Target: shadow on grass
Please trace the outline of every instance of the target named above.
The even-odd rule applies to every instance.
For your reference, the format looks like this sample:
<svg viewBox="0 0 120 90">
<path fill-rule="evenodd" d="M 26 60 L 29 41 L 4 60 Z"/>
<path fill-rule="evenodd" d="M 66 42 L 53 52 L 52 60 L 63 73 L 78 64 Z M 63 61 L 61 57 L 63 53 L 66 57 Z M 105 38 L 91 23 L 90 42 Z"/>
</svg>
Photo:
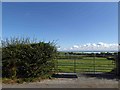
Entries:
<svg viewBox="0 0 120 90">
<path fill-rule="evenodd" d="M 110 80 L 114 79 L 119 80 L 119 77 L 117 75 L 115 70 L 111 70 L 113 71 L 105 73 L 98 72 L 92 73 L 94 72 L 82 73 L 78 72 L 80 73 L 63 73 L 53 74 L 52 77 L 57 78 L 74 78 L 83 77 L 81 76 L 89 78 L 91 77 L 99 79 L 106 79 Z"/>
<path fill-rule="evenodd" d="M 118 76 L 114 73 L 108 72 L 110 73 L 94 73 L 96 74 L 92 73 L 83 74 L 81 75 L 85 76 L 89 78 L 90 77 L 94 77 L 100 79 L 106 79 L 110 80 L 114 79 L 118 80 Z M 79 76 L 79 75 L 78 74 L 78 76 Z"/>
<path fill-rule="evenodd" d="M 57 78 L 78 78 L 76 73 L 59 73 L 57 74 L 53 74 L 52 77 Z"/>
</svg>

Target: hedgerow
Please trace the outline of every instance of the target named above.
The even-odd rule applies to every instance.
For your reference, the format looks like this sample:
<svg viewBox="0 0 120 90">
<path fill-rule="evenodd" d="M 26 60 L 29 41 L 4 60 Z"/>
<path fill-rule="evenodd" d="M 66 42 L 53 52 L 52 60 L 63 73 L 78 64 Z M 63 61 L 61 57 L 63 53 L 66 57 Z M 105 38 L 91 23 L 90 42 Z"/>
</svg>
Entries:
<svg viewBox="0 0 120 90">
<path fill-rule="evenodd" d="M 54 42 L 47 42 L 49 43 L 41 42 L 34 42 L 32 41 L 28 38 L 13 38 L 9 39 L 6 39 L 2 41 L 2 76 L 5 77 L 14 79 L 15 78 L 34 78 L 43 76 L 47 74 L 52 74 L 55 67 L 55 60 L 57 51 L 56 46 Z"/>
</svg>

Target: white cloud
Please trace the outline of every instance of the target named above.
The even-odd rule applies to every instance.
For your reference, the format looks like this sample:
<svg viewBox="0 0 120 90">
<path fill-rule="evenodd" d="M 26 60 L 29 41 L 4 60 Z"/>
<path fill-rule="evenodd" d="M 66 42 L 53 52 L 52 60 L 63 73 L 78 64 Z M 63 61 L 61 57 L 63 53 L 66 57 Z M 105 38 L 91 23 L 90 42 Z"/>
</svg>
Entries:
<svg viewBox="0 0 120 90">
<path fill-rule="evenodd" d="M 59 50 L 61 50 L 61 48 L 56 48 Z"/>
<path fill-rule="evenodd" d="M 79 46 L 78 45 L 74 45 L 73 48 L 79 48 Z"/>
<path fill-rule="evenodd" d="M 61 51 L 118 51 L 118 44 L 112 43 L 112 44 L 100 42 L 98 43 L 89 43 L 82 45 L 74 45 L 71 47 L 65 48 L 61 48 L 57 50 Z"/>
</svg>

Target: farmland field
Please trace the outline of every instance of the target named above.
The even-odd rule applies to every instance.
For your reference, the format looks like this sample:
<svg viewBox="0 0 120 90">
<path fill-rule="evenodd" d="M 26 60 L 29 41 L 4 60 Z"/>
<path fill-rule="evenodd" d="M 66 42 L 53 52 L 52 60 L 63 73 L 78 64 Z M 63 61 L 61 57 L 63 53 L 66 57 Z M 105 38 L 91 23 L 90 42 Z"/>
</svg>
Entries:
<svg viewBox="0 0 120 90">
<path fill-rule="evenodd" d="M 107 59 L 102 57 L 103 58 L 99 57 L 85 57 L 81 59 L 75 59 L 71 58 L 73 59 L 67 58 L 69 59 L 65 58 L 67 59 L 58 59 L 57 66 L 58 72 L 78 72 L 76 73 L 83 72 L 109 72 L 115 68 L 115 66 L 114 61 L 110 60 Z"/>
</svg>

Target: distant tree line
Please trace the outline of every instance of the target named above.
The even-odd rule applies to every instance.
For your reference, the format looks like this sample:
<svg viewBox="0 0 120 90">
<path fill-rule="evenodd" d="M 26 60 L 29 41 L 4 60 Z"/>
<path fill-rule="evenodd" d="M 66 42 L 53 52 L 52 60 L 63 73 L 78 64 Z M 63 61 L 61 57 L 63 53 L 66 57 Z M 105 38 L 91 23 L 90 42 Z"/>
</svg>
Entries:
<svg viewBox="0 0 120 90">
<path fill-rule="evenodd" d="M 76 52 L 78 53 L 74 52 L 62 52 L 62 54 L 61 53 L 60 51 L 59 54 L 60 55 L 81 55 L 81 56 L 84 55 L 89 57 L 93 56 L 92 57 L 94 56 L 99 57 L 105 57 L 114 56 L 118 54 L 116 52 L 112 53 L 107 52 L 105 53 L 106 52 L 96 53 L 91 53 L 93 52 L 89 53 L 82 53 Z"/>
</svg>

